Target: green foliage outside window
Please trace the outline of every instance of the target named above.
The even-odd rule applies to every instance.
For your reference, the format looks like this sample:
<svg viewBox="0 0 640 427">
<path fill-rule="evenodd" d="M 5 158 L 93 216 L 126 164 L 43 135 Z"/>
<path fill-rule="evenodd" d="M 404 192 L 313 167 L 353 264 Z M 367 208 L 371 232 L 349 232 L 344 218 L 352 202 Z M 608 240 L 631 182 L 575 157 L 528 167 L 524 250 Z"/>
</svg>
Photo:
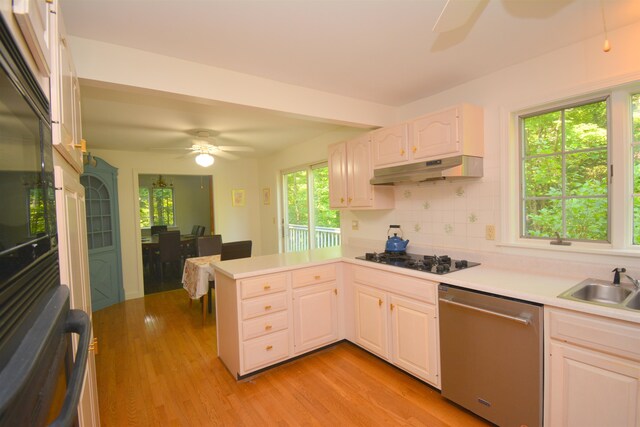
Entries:
<svg viewBox="0 0 640 427">
<path fill-rule="evenodd" d="M 44 211 L 45 207 L 45 201 L 43 197 L 43 192 L 41 188 L 31 188 L 28 193 L 29 201 L 29 236 L 35 236 L 46 232 L 46 227 Z"/>
<path fill-rule="evenodd" d="M 155 188 L 151 189 L 144 187 L 139 187 L 139 194 L 140 224 L 141 228 L 148 228 L 154 225 L 162 225 L 175 226 L 174 213 L 174 199 L 173 188 Z"/>
<path fill-rule="evenodd" d="M 556 234 L 569 239 L 599 241 L 608 241 L 608 135 L 607 100 L 582 105 L 523 118 L 523 155 L 522 159 L 523 187 L 522 211 L 523 219 L 523 237 L 555 238 Z"/>
<path fill-rule="evenodd" d="M 321 227 L 340 228 L 340 224 L 339 211 L 330 209 L 329 204 L 329 178 L 328 167 L 313 168 L 315 211 L 315 218 L 316 226 Z"/>
<path fill-rule="evenodd" d="M 633 217 L 634 219 L 633 244 L 637 245 L 640 244 L 640 93 L 638 94 L 634 94 L 631 99 L 632 103 L 632 125 L 633 149 L 632 153 L 633 157 Z"/>
<path fill-rule="evenodd" d="M 298 171 L 286 174 L 288 219 L 290 224 L 301 225 L 308 225 L 308 193 L 307 174 L 306 169 L 302 171 Z"/>
</svg>

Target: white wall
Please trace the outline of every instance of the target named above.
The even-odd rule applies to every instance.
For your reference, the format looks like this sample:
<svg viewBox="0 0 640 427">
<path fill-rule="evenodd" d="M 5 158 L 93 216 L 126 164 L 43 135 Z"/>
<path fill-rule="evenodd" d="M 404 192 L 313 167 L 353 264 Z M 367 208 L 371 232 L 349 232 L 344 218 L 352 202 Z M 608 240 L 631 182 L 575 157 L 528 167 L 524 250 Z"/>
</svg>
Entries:
<svg viewBox="0 0 640 427">
<path fill-rule="evenodd" d="M 226 161 L 222 159 L 216 159 L 216 163 L 210 168 L 204 168 L 197 166 L 191 157 L 178 158 L 174 155 L 168 154 L 122 152 L 110 150 L 91 150 L 92 155 L 103 159 L 118 169 L 119 214 L 120 218 L 122 249 L 123 280 L 126 299 L 136 298 L 144 295 L 138 209 L 138 174 L 193 175 L 204 175 L 208 173 L 213 176 L 214 214 L 216 233 L 222 234 L 224 241 L 252 239 L 254 243 L 254 254 L 261 254 L 260 217 L 254 213 L 258 211 L 259 198 L 256 160 L 248 160 Z M 246 205 L 242 207 L 231 207 L 231 189 L 244 189 L 246 193 Z"/>
<path fill-rule="evenodd" d="M 345 212 L 342 217 L 343 241 L 382 250 L 388 224 L 400 223 L 406 236 L 411 240 L 410 247 L 421 247 L 426 251 L 436 248 L 454 255 L 459 252 L 470 251 L 472 257 L 501 260 L 506 258 L 482 256 L 488 254 L 515 254 L 546 258 L 560 258 L 606 264 L 599 271 L 603 272 L 609 265 L 618 263 L 622 266 L 632 264 L 640 268 L 637 257 L 591 256 L 575 253 L 545 251 L 537 252 L 519 252 L 512 247 L 501 246 L 500 241 L 505 240 L 503 209 L 510 188 L 503 180 L 507 179 L 506 148 L 515 142 L 509 139 L 508 128 L 510 113 L 529 107 L 541 105 L 640 79 L 640 22 L 609 34 L 613 49 L 608 53 L 603 53 L 601 36 L 541 56 L 399 108 L 397 121 L 408 120 L 464 101 L 482 106 L 484 110 L 484 138 L 485 142 L 484 177 L 478 180 L 400 185 L 396 187 L 396 210 L 380 212 L 358 211 Z M 485 226 L 489 224 L 495 224 L 498 232 L 497 241 L 485 240 Z M 522 267 L 541 262 L 538 258 L 520 258 L 513 264 Z M 359 231 L 351 230 L 351 220 L 359 220 Z"/>
</svg>

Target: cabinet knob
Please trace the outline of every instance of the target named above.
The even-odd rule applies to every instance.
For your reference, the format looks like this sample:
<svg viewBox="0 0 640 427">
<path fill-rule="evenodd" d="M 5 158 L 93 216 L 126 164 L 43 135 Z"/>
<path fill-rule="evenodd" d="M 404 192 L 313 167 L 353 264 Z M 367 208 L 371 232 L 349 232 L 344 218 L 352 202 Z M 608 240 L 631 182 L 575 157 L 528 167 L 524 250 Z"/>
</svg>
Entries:
<svg viewBox="0 0 640 427">
<path fill-rule="evenodd" d="M 400 153 L 402 156 L 405 154 L 405 150 L 403 149 L 402 150 L 401 148 Z"/>
<path fill-rule="evenodd" d="M 265 350 L 268 351 L 272 350 L 273 348 L 273 346 L 271 345 L 267 345 L 269 346 L 266 346 Z"/>
<path fill-rule="evenodd" d="M 381 305 L 382 307 L 383 302 L 380 298 L 378 302 L 380 307 Z"/>
<path fill-rule="evenodd" d="M 271 305 L 267 305 L 263 308 L 266 310 L 270 310 L 272 307 Z"/>
<path fill-rule="evenodd" d="M 353 199 L 350 197 L 349 196 L 348 202 L 351 203 Z"/>
<path fill-rule="evenodd" d="M 390 309 L 392 312 L 394 308 L 394 304 L 390 304 Z"/>
<path fill-rule="evenodd" d="M 319 275 L 315 275 L 314 278 L 316 280 L 320 280 L 321 276 Z"/>
<path fill-rule="evenodd" d="M 412 152 L 415 153 L 416 153 L 417 149 L 417 147 L 413 146 L 412 148 Z"/>
<path fill-rule="evenodd" d="M 338 294 L 338 290 L 336 289 L 334 289 L 334 294 L 337 295 Z"/>
<path fill-rule="evenodd" d="M 264 290 L 268 290 L 272 288 L 271 287 L 269 284 L 265 284 L 263 287 Z"/>
<path fill-rule="evenodd" d="M 342 196 L 340 199 L 341 204 L 342 203 L 344 203 L 344 199 Z"/>
<path fill-rule="evenodd" d="M 267 330 L 267 331 L 272 329 L 272 325 L 268 324 L 266 325 L 265 325 L 264 329 Z"/>
</svg>

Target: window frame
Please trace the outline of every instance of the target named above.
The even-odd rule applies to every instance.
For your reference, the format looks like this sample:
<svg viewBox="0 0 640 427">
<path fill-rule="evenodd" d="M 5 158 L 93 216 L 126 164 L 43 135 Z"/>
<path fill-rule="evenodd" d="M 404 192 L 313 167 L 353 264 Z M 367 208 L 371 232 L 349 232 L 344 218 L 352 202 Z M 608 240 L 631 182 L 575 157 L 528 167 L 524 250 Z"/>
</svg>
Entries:
<svg viewBox="0 0 640 427">
<path fill-rule="evenodd" d="M 499 180 L 499 191 L 502 196 L 499 211 L 501 216 L 499 238 L 496 242 L 496 247 L 509 248 L 524 256 L 538 256 L 569 260 L 574 259 L 572 254 L 579 253 L 596 262 L 600 262 L 604 259 L 613 262 L 620 256 L 634 258 L 640 256 L 640 245 L 632 245 L 633 222 L 632 183 L 633 178 L 632 161 L 632 150 L 631 95 L 640 92 L 640 80 L 626 81 L 615 80 L 592 85 L 586 85 L 568 90 L 551 98 L 531 100 L 526 104 L 498 107 L 500 138 L 504 142 L 499 149 L 501 170 Z M 584 241 L 571 241 L 571 246 L 550 245 L 551 239 L 520 238 L 520 175 L 519 120 L 520 116 L 540 111 L 556 109 L 565 105 L 580 104 L 596 98 L 610 96 L 609 125 L 609 162 L 614 171 L 609 186 L 609 211 L 610 243 L 596 243 Z M 598 258 L 602 255 L 612 258 Z"/>
<path fill-rule="evenodd" d="M 594 97 L 589 97 L 575 101 L 556 104 L 550 107 L 528 112 L 524 114 L 517 114 L 518 138 L 517 144 L 519 169 L 518 180 L 518 194 L 519 240 L 538 240 L 546 242 L 556 240 L 556 238 L 547 236 L 542 237 L 525 235 L 526 225 L 525 205 L 526 201 L 536 199 L 526 196 L 525 161 L 533 157 L 545 157 L 560 156 L 562 165 L 561 176 L 562 195 L 558 198 L 549 196 L 548 200 L 560 200 L 562 207 L 562 231 L 561 236 L 563 241 L 602 244 L 611 244 L 611 207 L 612 167 L 611 136 L 612 132 L 611 119 L 611 97 L 609 93 Z M 567 164 L 566 159 L 569 154 L 592 152 L 603 150 L 599 148 L 592 148 L 569 151 L 566 150 L 566 133 L 565 110 L 601 102 L 606 103 L 607 121 L 607 143 L 606 147 L 607 161 L 607 174 L 606 197 L 596 197 L 607 199 L 607 221 L 606 240 L 577 239 L 564 237 L 566 230 L 566 211 L 567 201 L 571 199 L 590 198 L 588 197 L 572 196 L 567 194 Z M 538 156 L 527 156 L 525 152 L 525 130 L 524 121 L 529 118 L 555 112 L 560 112 L 562 117 L 562 148 L 558 153 L 546 154 Z"/>
</svg>

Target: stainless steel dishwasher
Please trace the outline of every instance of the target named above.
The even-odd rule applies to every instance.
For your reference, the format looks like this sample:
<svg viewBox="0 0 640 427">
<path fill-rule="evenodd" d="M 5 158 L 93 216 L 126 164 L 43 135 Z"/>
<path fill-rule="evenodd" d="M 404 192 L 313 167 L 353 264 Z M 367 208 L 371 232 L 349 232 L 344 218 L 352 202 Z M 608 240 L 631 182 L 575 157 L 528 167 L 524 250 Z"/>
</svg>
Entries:
<svg viewBox="0 0 640 427">
<path fill-rule="evenodd" d="M 439 287 L 439 304 L 441 356 L 441 383 L 443 396 L 501 427 L 542 426 L 543 360 L 543 318 L 541 305 L 490 294 L 472 291 L 442 283 Z"/>
</svg>

